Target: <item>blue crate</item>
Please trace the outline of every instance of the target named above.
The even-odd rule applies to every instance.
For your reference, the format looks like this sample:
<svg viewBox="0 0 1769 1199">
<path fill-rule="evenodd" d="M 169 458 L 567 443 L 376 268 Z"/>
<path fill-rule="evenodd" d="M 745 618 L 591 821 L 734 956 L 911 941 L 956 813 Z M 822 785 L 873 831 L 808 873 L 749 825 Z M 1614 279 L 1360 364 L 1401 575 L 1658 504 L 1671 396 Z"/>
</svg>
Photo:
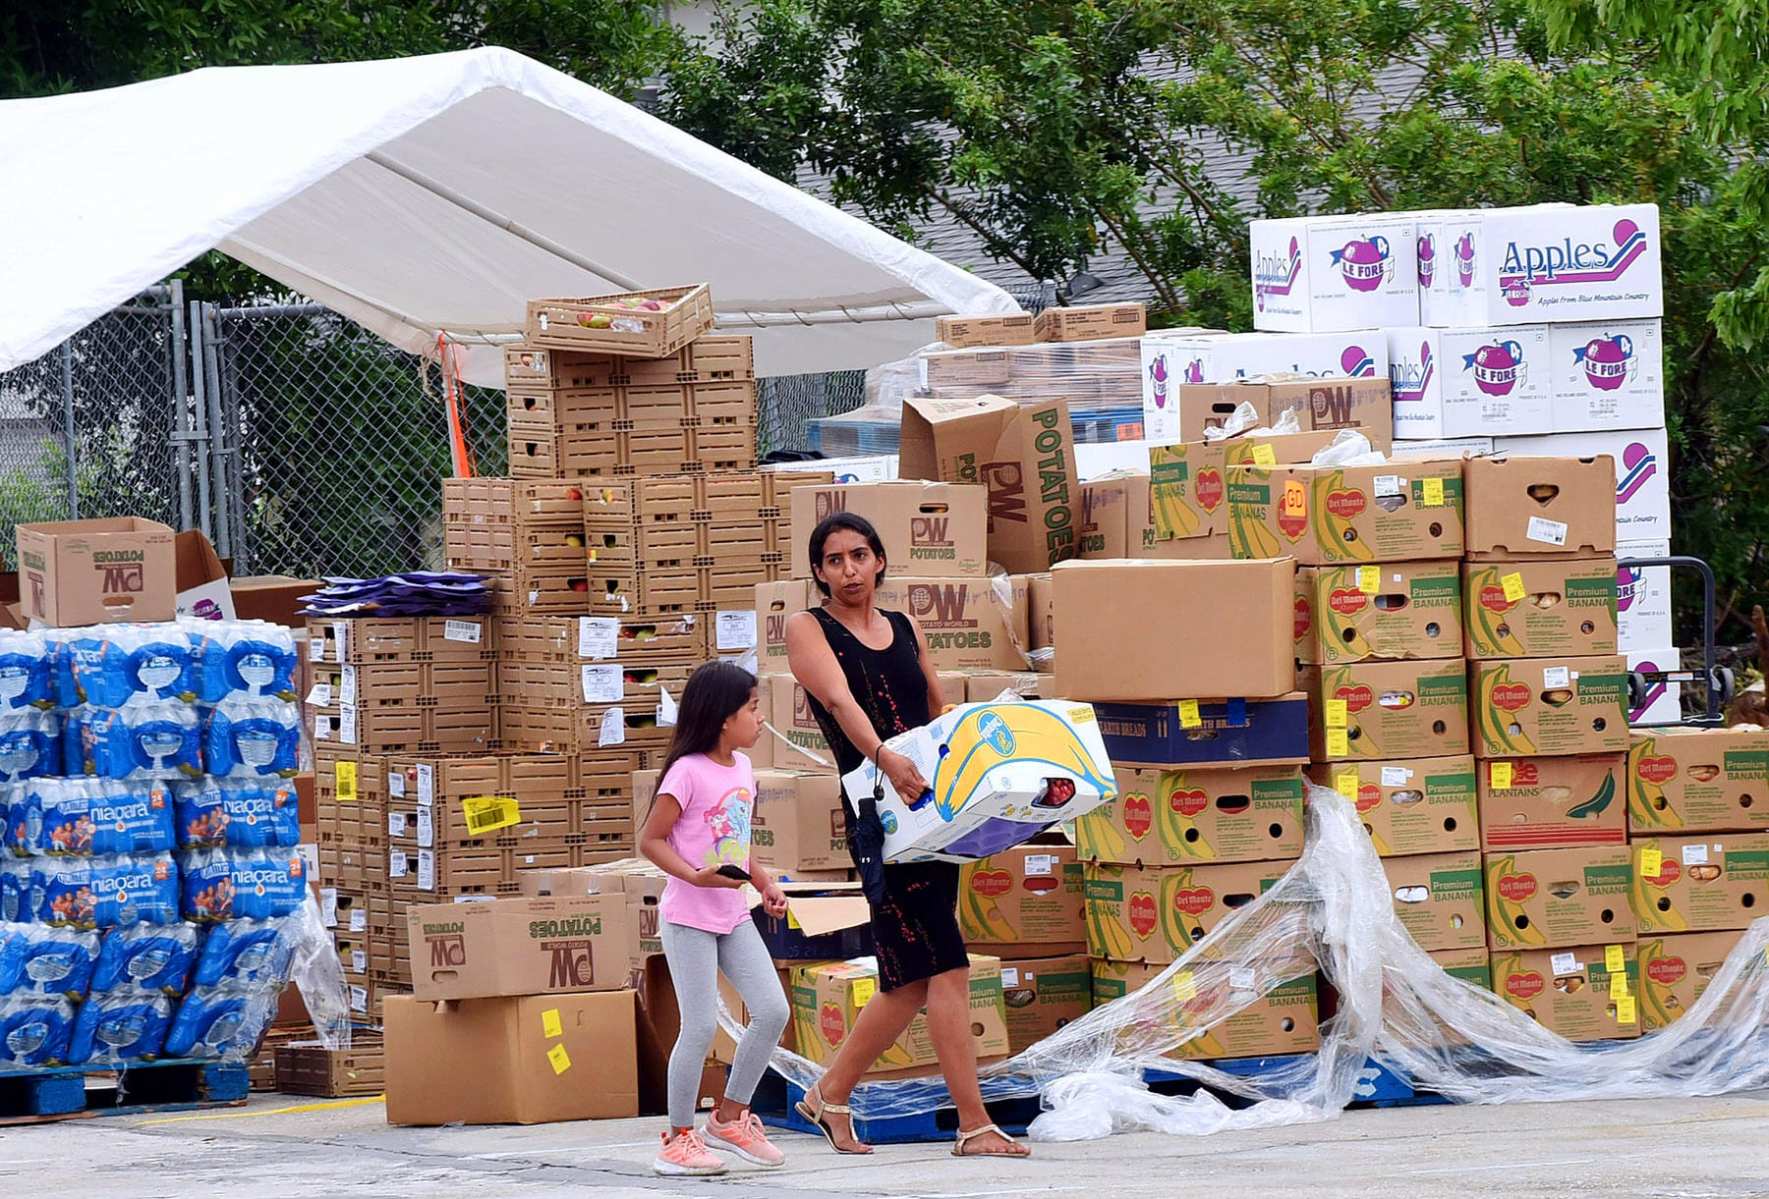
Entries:
<svg viewBox="0 0 1769 1199">
<path fill-rule="evenodd" d="M 71 1066 L 0 1072 L 0 1121 L 79 1115 L 107 1115 L 176 1110 L 243 1103 L 249 1096 L 248 1068 L 243 1064 L 189 1059 L 170 1059 L 136 1063 L 114 1069 Z M 88 1076 L 115 1079 L 115 1086 L 87 1087 Z"/>
<path fill-rule="evenodd" d="M 931 1112 L 871 1119 L 856 1116 L 854 1123 L 856 1137 L 869 1144 L 880 1145 L 951 1141 L 955 1139 L 957 1130 L 957 1112 L 947 1106 Z M 821 1132 L 797 1113 L 796 1105 L 805 1095 L 800 1087 L 771 1072 L 765 1075 L 754 1096 L 752 1108 L 766 1125 L 820 1137 Z M 1040 1101 L 1034 1098 L 995 1101 L 986 1105 L 992 1121 L 1011 1136 L 1023 1136 L 1028 1125 L 1041 1111 Z"/>
</svg>

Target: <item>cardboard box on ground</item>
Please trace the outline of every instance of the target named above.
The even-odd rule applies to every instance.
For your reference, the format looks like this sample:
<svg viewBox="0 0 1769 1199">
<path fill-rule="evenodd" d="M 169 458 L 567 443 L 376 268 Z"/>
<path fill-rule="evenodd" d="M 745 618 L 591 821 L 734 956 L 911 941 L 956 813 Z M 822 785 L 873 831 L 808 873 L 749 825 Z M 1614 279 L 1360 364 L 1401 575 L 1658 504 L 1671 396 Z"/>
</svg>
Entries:
<svg viewBox="0 0 1769 1199">
<path fill-rule="evenodd" d="M 1684 1015 L 1699 999 L 1744 934 L 1736 930 L 1670 935 L 1643 934 L 1636 947 L 1636 959 L 1638 963 L 1641 1013 L 1644 1031 L 1652 1031 L 1669 1026 Z"/>
<path fill-rule="evenodd" d="M 1281 983 L 1213 1027 L 1189 1038 L 1167 1055 L 1180 1060 L 1205 1060 L 1312 1052 L 1319 1048 L 1319 997 L 1316 974 L 1309 970 Z M 1167 965 L 1095 959 L 1091 960 L 1094 1005 L 1105 1004 L 1141 989 L 1160 975 Z M 1233 979 L 1225 979 L 1215 987 L 1202 986 L 1195 972 L 1179 971 L 1165 983 L 1183 1018 L 1191 1022 L 1225 999 L 1224 991 L 1232 994 Z"/>
<path fill-rule="evenodd" d="M 878 992 L 877 969 L 866 960 L 799 965 L 792 968 L 790 993 L 797 1050 L 815 1064 L 831 1062 L 852 1030 L 860 1012 Z M 971 954 L 970 997 L 971 1030 L 980 1062 L 1007 1056 L 1009 1047 L 1000 958 Z M 872 1078 L 905 1077 L 922 1072 L 938 1063 L 924 1013 L 919 1013 L 866 1074 Z"/>
</svg>

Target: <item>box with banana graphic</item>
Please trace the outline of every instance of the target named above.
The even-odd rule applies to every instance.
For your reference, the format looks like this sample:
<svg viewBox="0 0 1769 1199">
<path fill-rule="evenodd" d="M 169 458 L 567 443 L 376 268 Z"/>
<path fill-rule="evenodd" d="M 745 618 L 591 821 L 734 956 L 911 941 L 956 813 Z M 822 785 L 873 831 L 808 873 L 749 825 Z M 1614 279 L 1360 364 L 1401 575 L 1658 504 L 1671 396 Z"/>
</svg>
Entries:
<svg viewBox="0 0 1769 1199">
<path fill-rule="evenodd" d="M 1742 833 L 1673 838 L 1647 838 L 1634 841 L 1633 898 L 1641 932 L 1657 934 L 1742 929 L 1769 910 L 1769 833 Z"/>
<path fill-rule="evenodd" d="M 1466 754 L 1432 758 L 1403 758 L 1364 762 L 1324 763 L 1311 767 L 1310 776 L 1316 784 L 1330 788 L 1352 800 L 1378 854 L 1384 857 L 1476 850 L 1480 847 L 1474 759 Z"/>
<path fill-rule="evenodd" d="M 1160 982 L 1165 966 L 1129 962 L 1093 960 L 1093 1003 L 1097 1007 L 1135 992 L 1152 983 L 1167 989 L 1173 1002 L 1166 1010 L 1176 1032 L 1187 1038 L 1166 1056 L 1181 1060 L 1203 1060 L 1312 1052 L 1320 1047 L 1317 975 L 1310 969 L 1277 982 L 1264 995 L 1246 1002 L 1258 981 L 1253 969 L 1226 967 L 1220 963 L 1205 963 L 1192 970 L 1179 970 Z M 1247 1005 L 1224 1019 L 1224 1009 L 1241 1002 Z M 1196 1031 L 1213 1021 L 1215 1026 Z"/>
<path fill-rule="evenodd" d="M 1473 949 L 1486 945 L 1486 935 L 1480 856 L 1472 852 L 1382 858 L 1382 864 L 1400 921 L 1419 946 L 1429 951 Z"/>
<path fill-rule="evenodd" d="M 1632 943 L 1636 938 L 1636 919 L 1632 897 L 1637 882 L 1627 846 L 1612 847 L 1535 850 L 1489 854 L 1485 860 L 1489 947 L 1494 950 L 1553 948 L 1604 942 Z"/>
<path fill-rule="evenodd" d="M 1118 796 L 1077 820 L 1075 827 L 1076 846 L 1083 860 L 1151 866 L 1296 858 L 1303 849 L 1304 786 L 1300 766 L 1236 769 L 1157 770 L 1120 767 L 1116 774 Z"/>
<path fill-rule="evenodd" d="M 1310 741 L 1314 761 L 1327 762 L 1460 755 L 1469 752 L 1468 697 L 1464 663 L 1459 658 L 1427 661 L 1364 661 L 1346 665 L 1307 667 L 1302 674 L 1310 699 Z"/>
<path fill-rule="evenodd" d="M 847 961 L 810 963 L 793 967 L 789 978 L 793 1031 L 799 1052 L 813 1063 L 825 1064 L 831 1061 L 850 1035 L 861 1011 L 878 991 L 878 973 L 874 959 L 860 958 Z M 971 1028 L 979 1061 L 1003 1058 L 1009 1050 L 1000 959 L 975 953 L 970 956 L 969 989 Z M 933 1069 L 938 1061 L 925 1012 L 916 1015 L 904 1031 L 867 1070 L 865 1078 L 905 1077 Z"/>
<path fill-rule="evenodd" d="M 1472 659 L 1489 659 L 1614 654 L 1618 652 L 1618 593 L 1614 556 L 1573 559 L 1520 559 L 1462 564 L 1462 589 L 1467 656 Z"/>
<path fill-rule="evenodd" d="M 1623 845 L 1628 839 L 1620 793 L 1625 758 L 1617 753 L 1552 757 L 1496 758 L 1478 764 L 1481 846 L 1488 851 Z"/>
<path fill-rule="evenodd" d="M 1642 1030 L 1640 968 L 1633 945 L 1612 943 L 1552 949 L 1494 951 L 1491 964 L 1494 992 L 1543 1026 L 1573 1041 L 1628 1039 L 1639 1036 Z"/>
<path fill-rule="evenodd" d="M 1083 870 L 1088 949 L 1091 957 L 1162 965 L 1177 960 L 1237 909 L 1251 903 L 1271 887 L 1295 864 L 1290 861 L 1155 868 L 1088 863 Z"/>
<path fill-rule="evenodd" d="M 1686 831 L 1769 830 L 1769 731 L 1735 729 L 1658 729 L 1633 732 L 1627 763 L 1628 819 L 1634 834 L 1676 833 Z"/>
<path fill-rule="evenodd" d="M 1035 951 L 1052 954 L 1081 950 L 1085 942 L 1082 869 L 1071 846 L 1022 845 L 965 865 L 960 876 L 958 909 L 960 928 L 968 945 L 983 952 L 1019 953 Z"/>
<path fill-rule="evenodd" d="M 1264 558 L 1291 555 L 1302 565 L 1331 565 L 1460 558 L 1463 548 L 1463 489 L 1460 459 L 1398 462 L 1376 466 L 1227 466 L 1227 530 L 1235 557 Z"/>
<path fill-rule="evenodd" d="M 1461 582 L 1456 562 L 1446 560 L 1330 567 L 1304 567 L 1297 570 L 1296 614 L 1293 628 L 1297 661 L 1312 664 L 1342 664 L 1371 659 L 1432 659 L 1461 657 L 1463 648 Z"/>
<path fill-rule="evenodd" d="M 1481 759 L 1625 752 L 1629 746 L 1627 663 L 1621 656 L 1511 659 L 1468 663 L 1469 687 L 1473 711 L 1474 755 Z"/>
<path fill-rule="evenodd" d="M 1740 929 L 1715 932 L 1643 936 L 1636 946 L 1641 1012 L 1644 1030 L 1651 1031 L 1666 1027 L 1686 1013 L 1699 999 L 1744 934 Z"/>
</svg>

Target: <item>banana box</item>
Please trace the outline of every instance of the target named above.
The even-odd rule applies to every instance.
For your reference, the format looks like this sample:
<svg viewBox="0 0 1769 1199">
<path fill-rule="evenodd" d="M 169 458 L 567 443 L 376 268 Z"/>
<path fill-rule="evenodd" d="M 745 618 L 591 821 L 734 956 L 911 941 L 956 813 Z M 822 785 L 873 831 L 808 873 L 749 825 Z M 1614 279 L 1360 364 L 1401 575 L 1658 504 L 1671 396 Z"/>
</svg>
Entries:
<svg viewBox="0 0 1769 1199">
<path fill-rule="evenodd" d="M 1688 729 L 1648 729 L 1633 733 L 1627 762 L 1628 820 L 1635 834 L 1675 833 L 1685 830 L 1769 830 L 1769 732 L 1740 729 Z"/>
<path fill-rule="evenodd" d="M 1459 658 L 1462 654 L 1461 583 L 1456 562 L 1445 561 L 1298 568 L 1294 632 L 1296 660 L 1304 663 L 1337 665 L 1371 659 L 1420 659 Z"/>
<path fill-rule="evenodd" d="M 1149 493 L 1153 518 L 1153 540 L 1158 543 L 1207 537 L 1226 531 L 1225 451 L 1222 444 L 1198 442 L 1150 447 Z"/>
<path fill-rule="evenodd" d="M 1491 990 L 1491 969 L 1489 952 L 1483 943 L 1480 947 L 1467 949 L 1430 951 L 1428 955 L 1448 974 L 1486 990 Z"/>
<path fill-rule="evenodd" d="M 1082 869 L 1073 846 L 1021 846 L 964 865 L 960 873 L 958 908 L 960 929 L 969 945 L 982 952 L 1025 953 L 1032 945 L 1049 954 L 1082 950 L 1085 940 Z"/>
<path fill-rule="evenodd" d="M 1463 547 L 1463 492 L 1460 459 L 1405 461 L 1373 466 L 1340 467 L 1227 465 L 1227 528 L 1232 552 L 1236 558 L 1264 558 L 1291 555 L 1303 566 L 1460 558 Z"/>
<path fill-rule="evenodd" d="M 1490 852 L 1533 849 L 1624 845 L 1628 837 L 1620 793 L 1625 759 L 1616 754 L 1552 757 L 1490 759 L 1479 764 L 1480 835 L 1482 848 Z"/>
<path fill-rule="evenodd" d="M 1004 957 L 1000 967 L 1010 1053 L 1017 1054 L 1044 1039 L 1068 1023 L 1086 1014 L 1092 1008 L 1092 984 L 1089 961 L 1084 953 L 1039 957 Z"/>
<path fill-rule="evenodd" d="M 1116 774 L 1118 796 L 1078 819 L 1074 829 L 1076 848 L 1083 860 L 1150 866 L 1291 859 L 1302 853 L 1304 833 L 1304 786 L 1300 766 L 1235 769 L 1158 770 L 1120 767 Z"/>
<path fill-rule="evenodd" d="M 1091 705 L 1053 700 L 966 704 L 946 712 L 927 725 L 888 739 L 888 747 L 913 761 L 932 792 L 907 803 L 869 761 L 843 778 L 847 796 L 865 798 L 882 785 L 879 813 L 885 832 L 884 855 L 886 862 L 941 860 L 962 862 L 1001 853 L 1065 821 L 1074 819 L 1116 795 L 1113 773 Z"/>
<path fill-rule="evenodd" d="M 1192 1034 L 1167 1056 L 1182 1060 L 1210 1060 L 1312 1052 L 1319 1048 L 1319 997 L 1316 973 L 1309 971 L 1280 982 L 1261 997 L 1252 989 L 1254 972 L 1248 967 L 1240 971 L 1221 968 L 1177 971 L 1157 985 L 1167 989 L 1171 1020 Z M 1159 978 L 1168 967 L 1130 962 L 1096 960 L 1092 962 L 1093 1002 L 1097 1007 L 1133 993 Z"/>
<path fill-rule="evenodd" d="M 863 957 L 846 961 L 804 964 L 792 968 L 790 987 L 793 1031 L 799 1053 L 814 1063 L 828 1065 L 851 1034 L 860 1012 L 878 992 L 878 972 L 875 958 Z M 971 1028 L 979 1061 L 1003 1058 L 1009 1051 L 1000 959 L 976 954 L 970 955 L 969 989 Z M 925 1012 L 918 1012 L 903 1032 L 868 1069 L 864 1077 L 873 1079 L 903 1077 L 924 1071 L 938 1062 Z"/>
<path fill-rule="evenodd" d="M 1027 576 L 1029 580 L 1028 591 L 1029 601 L 1028 630 L 1030 637 L 1029 650 L 1054 648 L 1054 592 L 1052 578 L 1048 571 Z"/>
<path fill-rule="evenodd" d="M 1083 525 L 1080 557 L 1086 559 L 1193 559 L 1220 560 L 1229 558 L 1226 534 L 1220 531 L 1164 540 L 1158 538 L 1151 477 L 1147 471 L 1119 470 L 1094 478 L 1083 485 Z"/>
<path fill-rule="evenodd" d="M 1769 910 L 1769 833 L 1713 834 L 1693 837 L 1637 839 L 1634 843 L 1634 907 L 1643 933 L 1673 933 L 1742 929 Z"/>
<path fill-rule="evenodd" d="M 1464 563 L 1462 586 L 1467 656 L 1472 659 L 1487 659 L 1614 654 L 1618 652 L 1618 595 L 1615 558 L 1611 557 Z"/>
<path fill-rule="evenodd" d="M 1624 752 L 1629 748 L 1627 663 L 1622 657 L 1612 656 L 1518 659 L 1472 662 L 1468 665 L 1473 721 L 1475 757 L 1482 759 Z"/>
<path fill-rule="evenodd" d="M 1307 763 L 1309 702 L 1302 692 L 1293 692 L 1265 700 L 1230 699 L 1147 703 L 1097 703 L 1095 709 L 1110 758 L 1119 765 L 1160 768 L 1181 767 L 1240 767 Z"/>
<path fill-rule="evenodd" d="M 1651 1031 L 1667 1027 L 1694 1006 L 1744 934 L 1741 930 L 1662 936 L 1643 936 L 1634 949 L 1639 970 L 1640 1005 L 1644 1031 Z"/>
<path fill-rule="evenodd" d="M 1234 911 L 1256 899 L 1273 885 L 1294 865 L 1293 861 L 1152 868 L 1089 863 L 1083 868 L 1088 947 L 1091 957 L 1160 964 L 1175 961 Z"/>
<path fill-rule="evenodd" d="M 1467 503 L 1466 556 L 1471 560 L 1507 560 L 1518 556 L 1550 554 L 1565 558 L 1615 554 L 1617 475 L 1614 458 L 1604 453 L 1586 457 L 1528 457 L 1503 455 L 1467 459 L 1463 472 Z"/>
<path fill-rule="evenodd" d="M 1629 1039 L 1642 1034 L 1640 971 L 1634 944 L 1612 942 L 1555 949 L 1493 951 L 1491 962 L 1493 991 L 1544 1027 L 1568 1039 L 1579 1041 Z"/>
<path fill-rule="evenodd" d="M 1317 785 L 1328 787 L 1352 800 L 1378 854 L 1382 857 L 1478 850 L 1480 843 L 1476 798 L 1475 763 L 1471 756 L 1465 754 L 1434 758 L 1418 758 L 1314 765 L 1309 775 Z"/>
<path fill-rule="evenodd" d="M 1636 917 L 1630 897 L 1635 887 L 1634 867 L 1626 847 L 1534 850 L 1485 855 L 1488 945 L 1493 950 L 1548 948 L 1604 942 L 1632 942 L 1636 935 Z"/>
<path fill-rule="evenodd" d="M 1427 951 L 1475 949 L 1486 944 L 1480 856 L 1476 852 L 1467 852 L 1382 858 L 1398 918 L 1417 944 Z"/>
<path fill-rule="evenodd" d="M 1366 661 L 1340 666 L 1309 666 L 1301 674 L 1309 696 L 1311 757 L 1317 762 L 1450 756 L 1468 753 L 1468 700 L 1464 663 L 1458 659 L 1420 661 Z"/>
</svg>

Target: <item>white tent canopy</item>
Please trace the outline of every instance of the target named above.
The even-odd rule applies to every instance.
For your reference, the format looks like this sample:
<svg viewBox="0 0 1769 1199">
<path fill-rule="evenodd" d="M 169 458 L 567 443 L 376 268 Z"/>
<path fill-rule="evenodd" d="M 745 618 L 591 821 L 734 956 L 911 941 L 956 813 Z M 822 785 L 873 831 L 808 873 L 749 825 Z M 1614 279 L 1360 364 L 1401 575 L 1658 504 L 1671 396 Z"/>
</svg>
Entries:
<svg viewBox="0 0 1769 1199">
<path fill-rule="evenodd" d="M 0 371 L 27 362 L 212 247 L 359 322 L 406 350 L 433 353 L 440 332 L 468 347 L 464 373 L 470 382 L 502 386 L 500 342 L 521 330 L 526 301 L 709 281 L 720 328 L 755 333 L 759 371 L 771 375 L 873 366 L 931 340 L 931 317 L 945 312 L 1017 312 L 1008 294 L 583 83 L 510 51 L 492 48 L 416 58 L 343 64 L 210 69 L 110 90 L 0 103 Z"/>
</svg>

